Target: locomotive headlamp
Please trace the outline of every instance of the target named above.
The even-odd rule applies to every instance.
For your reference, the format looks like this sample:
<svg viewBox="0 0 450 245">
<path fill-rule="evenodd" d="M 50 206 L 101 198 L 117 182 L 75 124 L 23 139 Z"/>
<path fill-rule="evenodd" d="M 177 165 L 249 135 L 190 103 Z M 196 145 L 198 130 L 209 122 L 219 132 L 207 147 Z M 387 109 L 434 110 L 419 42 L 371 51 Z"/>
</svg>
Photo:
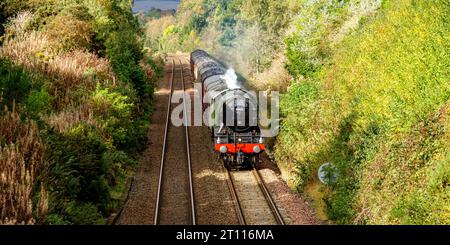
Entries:
<svg viewBox="0 0 450 245">
<path fill-rule="evenodd" d="M 226 153 L 228 150 L 226 146 L 220 146 L 219 151 L 222 153 Z"/>
<path fill-rule="evenodd" d="M 261 144 L 265 143 L 264 142 L 264 141 L 263 137 L 260 137 L 259 142 Z"/>
<path fill-rule="evenodd" d="M 253 149 L 254 153 L 260 153 L 261 152 L 261 148 L 257 145 L 253 147 Z"/>
</svg>

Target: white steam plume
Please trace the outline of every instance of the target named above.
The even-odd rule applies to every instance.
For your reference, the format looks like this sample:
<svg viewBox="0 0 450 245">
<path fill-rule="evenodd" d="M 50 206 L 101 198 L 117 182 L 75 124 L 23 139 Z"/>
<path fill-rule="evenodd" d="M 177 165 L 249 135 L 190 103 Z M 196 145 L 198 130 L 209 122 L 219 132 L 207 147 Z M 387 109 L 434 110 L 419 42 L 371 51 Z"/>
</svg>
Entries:
<svg viewBox="0 0 450 245">
<path fill-rule="evenodd" d="M 221 78 L 225 80 L 229 89 L 232 89 L 239 88 L 237 77 L 235 70 L 232 68 L 231 68 L 226 71 L 226 72 Z"/>
</svg>

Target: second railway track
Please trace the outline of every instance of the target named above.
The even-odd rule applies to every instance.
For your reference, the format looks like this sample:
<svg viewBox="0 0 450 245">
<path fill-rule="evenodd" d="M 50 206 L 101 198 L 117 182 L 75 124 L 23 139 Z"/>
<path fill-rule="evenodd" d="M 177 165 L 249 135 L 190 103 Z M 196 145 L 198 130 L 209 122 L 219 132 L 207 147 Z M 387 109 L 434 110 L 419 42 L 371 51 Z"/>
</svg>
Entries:
<svg viewBox="0 0 450 245">
<path fill-rule="evenodd" d="M 170 83 L 169 100 L 168 100 L 166 120 L 162 153 L 160 165 L 160 169 L 154 216 L 154 224 L 180 224 L 178 225 L 196 224 L 196 217 L 191 164 L 189 142 L 189 135 L 185 115 L 183 115 L 184 123 L 183 127 L 176 127 L 170 123 L 172 108 L 171 103 L 172 99 L 172 95 L 175 91 L 183 93 L 184 113 L 186 113 L 186 104 L 184 104 L 186 100 L 184 92 L 184 80 L 182 63 L 180 62 L 179 71 L 177 72 L 177 64 L 175 60 L 172 60 L 172 73 Z M 178 82 L 173 81 L 178 80 Z"/>
</svg>

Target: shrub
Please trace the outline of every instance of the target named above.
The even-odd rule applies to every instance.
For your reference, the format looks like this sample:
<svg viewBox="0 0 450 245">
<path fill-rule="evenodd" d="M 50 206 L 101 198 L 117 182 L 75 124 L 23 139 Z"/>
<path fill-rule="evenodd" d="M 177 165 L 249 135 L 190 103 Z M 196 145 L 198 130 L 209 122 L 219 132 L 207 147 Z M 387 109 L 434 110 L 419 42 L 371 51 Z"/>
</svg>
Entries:
<svg viewBox="0 0 450 245">
<path fill-rule="evenodd" d="M 49 153 L 52 160 L 50 167 L 49 180 L 52 187 L 53 185 L 51 213 L 61 214 L 64 220 L 68 221 L 75 224 L 101 223 L 100 218 L 114 210 L 121 199 L 117 197 L 125 190 L 125 182 L 129 175 L 127 171 L 135 163 L 128 155 L 123 152 L 112 149 L 105 143 L 105 139 L 94 127 L 81 123 L 74 125 L 64 136 L 56 133 L 49 135 L 52 151 Z"/>
<path fill-rule="evenodd" d="M 282 92 L 286 92 L 286 91 L 292 80 L 292 77 L 285 68 L 285 57 L 282 56 L 275 59 L 267 70 L 259 74 L 255 75 L 254 81 L 252 81 L 253 86 L 261 90 L 277 91 Z"/>
<path fill-rule="evenodd" d="M 74 17 L 60 14 L 55 17 L 46 25 L 45 30 L 46 35 L 52 43 L 52 46 L 55 48 L 64 50 L 83 49 L 90 49 L 91 39 L 93 35 L 92 27 L 88 21 L 80 20 Z"/>
<path fill-rule="evenodd" d="M 69 225 L 70 223 L 70 222 L 64 219 L 61 215 L 55 214 L 50 214 L 46 217 L 45 222 L 45 224 L 48 225 Z"/>
<path fill-rule="evenodd" d="M 85 202 L 99 203 L 99 205 L 104 205 L 109 201 L 108 186 L 104 185 L 104 179 L 105 169 L 102 168 L 101 157 L 107 148 L 102 139 L 101 135 L 96 132 L 95 128 L 84 123 L 79 123 L 69 130 L 64 136 L 52 133 L 48 135 L 49 139 L 49 146 L 53 149 L 49 152 L 51 161 L 49 175 L 51 187 L 53 186 L 53 193 L 63 199 L 73 199 Z M 54 212 L 59 210 L 50 210 Z M 60 209 L 63 207 L 56 207 Z M 58 203 L 62 203 L 55 200 Z"/>
<path fill-rule="evenodd" d="M 26 106 L 27 111 L 33 115 L 36 116 L 40 113 L 46 114 L 51 111 L 52 108 L 53 98 L 44 87 L 40 90 L 35 90 L 31 91 L 27 99 Z"/>
<path fill-rule="evenodd" d="M 0 58 L 0 99 L 0 105 L 3 109 L 5 105 L 10 108 L 13 106 L 13 103 L 21 103 L 25 99 L 29 92 L 31 88 L 32 84 L 32 80 L 30 76 L 23 69 L 13 66 L 10 62 Z"/>
<path fill-rule="evenodd" d="M 105 221 L 95 205 L 91 203 L 70 203 L 65 209 L 66 215 L 71 218 L 69 218 L 70 222 L 73 224 L 85 225 L 92 224 L 96 224 L 98 225 L 105 224 Z"/>
<path fill-rule="evenodd" d="M 132 112 L 134 104 L 130 102 L 128 97 L 116 92 L 112 92 L 107 88 L 102 89 L 97 85 L 97 89 L 94 93 L 91 99 L 91 103 L 93 104 L 93 111 L 98 118 L 99 123 L 102 124 L 105 130 L 112 138 L 115 145 L 124 145 L 128 142 L 130 133 L 127 131 L 130 129 L 129 125 L 132 124 Z"/>
<path fill-rule="evenodd" d="M 148 82 L 145 78 L 145 74 L 139 66 L 139 61 L 143 56 L 140 44 L 138 42 L 129 31 L 124 31 L 122 32 L 113 32 L 107 40 L 106 43 L 106 52 L 116 73 L 122 81 L 132 84 L 142 102 L 149 98 L 150 94 L 150 88 Z"/>
</svg>

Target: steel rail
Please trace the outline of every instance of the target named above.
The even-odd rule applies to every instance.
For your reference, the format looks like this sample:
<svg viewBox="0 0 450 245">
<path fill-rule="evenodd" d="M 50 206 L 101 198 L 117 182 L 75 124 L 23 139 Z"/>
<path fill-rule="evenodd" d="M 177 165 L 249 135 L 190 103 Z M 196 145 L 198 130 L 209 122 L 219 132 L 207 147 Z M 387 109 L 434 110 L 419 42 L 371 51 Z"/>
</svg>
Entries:
<svg viewBox="0 0 450 245">
<path fill-rule="evenodd" d="M 252 171 L 264 196 L 272 211 L 272 213 L 276 221 L 279 225 L 285 225 L 284 219 L 283 218 L 271 195 L 264 182 L 259 172 L 256 168 L 257 167 L 253 166 Z"/>
<path fill-rule="evenodd" d="M 245 218 L 243 214 L 242 207 L 239 200 L 234 183 L 234 181 L 229 169 L 225 167 L 222 164 L 222 167 L 226 173 L 227 177 L 227 185 L 230 192 L 231 197 L 235 207 L 235 209 L 240 226 L 241 225 L 245 225 L 247 224 Z"/>
<path fill-rule="evenodd" d="M 160 165 L 160 170 L 159 177 L 157 194 L 155 207 L 154 218 L 154 225 L 157 225 L 159 222 L 159 210 L 162 185 L 165 158 L 167 139 L 169 124 L 171 106 L 171 102 L 173 89 L 173 84 L 175 68 L 175 62 L 176 61 L 172 60 L 172 72 L 170 82 L 170 87 L 168 103 L 167 108 L 167 112 L 166 119 L 164 136 L 162 152 L 161 160 Z"/>
<path fill-rule="evenodd" d="M 193 225 L 196 225 L 196 219 L 195 200 L 192 173 L 192 166 L 191 162 L 190 149 L 189 132 L 188 127 L 189 127 L 187 117 L 186 95 L 185 84 L 184 86 L 185 79 L 184 81 L 183 66 L 182 62 L 180 59 L 181 73 L 182 82 L 183 100 L 183 112 L 185 131 L 186 144 L 187 156 L 188 171 L 189 179 L 191 203 L 191 211 L 192 221 Z"/>
</svg>

